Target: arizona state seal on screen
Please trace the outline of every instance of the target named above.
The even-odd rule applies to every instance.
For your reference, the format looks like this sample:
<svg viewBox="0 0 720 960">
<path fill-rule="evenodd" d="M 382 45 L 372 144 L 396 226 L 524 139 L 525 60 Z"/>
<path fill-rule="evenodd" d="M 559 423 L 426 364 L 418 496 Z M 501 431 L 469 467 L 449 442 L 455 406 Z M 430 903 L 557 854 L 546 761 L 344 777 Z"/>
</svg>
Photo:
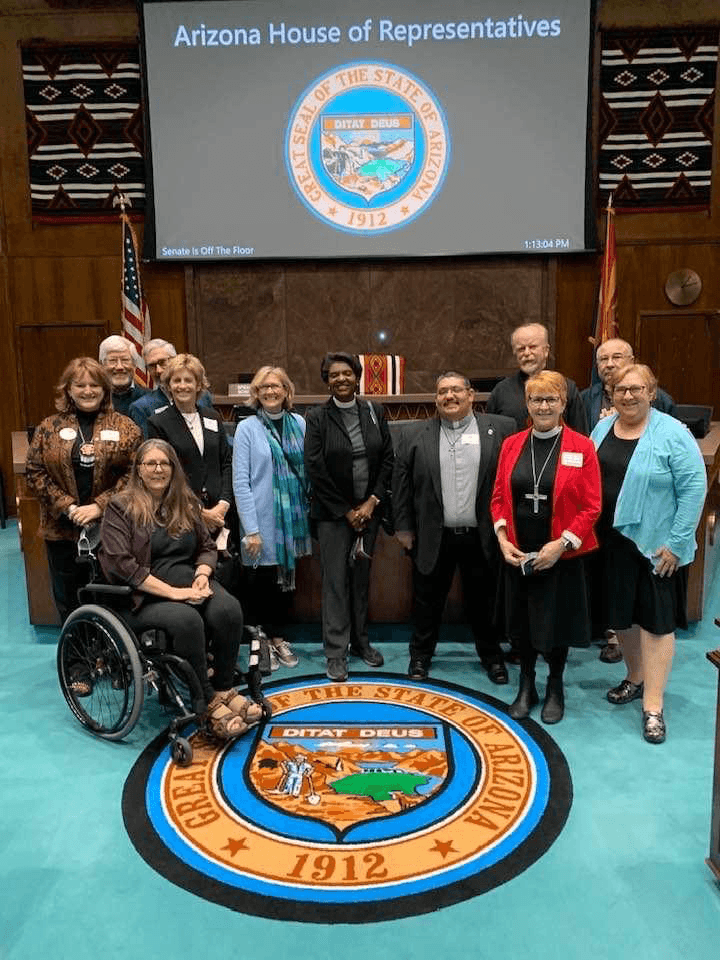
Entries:
<svg viewBox="0 0 720 960">
<path fill-rule="evenodd" d="M 450 156 L 450 139 L 441 104 L 426 84 L 406 70 L 395 65 L 376 62 L 365 62 L 342 65 L 317 78 L 302 94 L 290 114 L 285 140 L 285 158 L 290 182 L 302 202 L 316 217 L 338 230 L 369 236 L 403 227 L 426 211 L 441 189 Z"/>
<path fill-rule="evenodd" d="M 313 922 L 373 922 L 426 912 L 478 895 L 523 871 L 549 847 L 564 825 L 571 802 L 571 782 L 565 761 L 551 738 L 532 722 L 517 724 L 508 717 L 501 703 L 458 686 L 431 681 L 417 683 L 391 675 L 381 678 L 359 675 L 339 684 L 312 677 L 267 685 L 274 717 L 239 741 L 223 745 L 193 734 L 193 765 L 184 768 L 172 763 L 164 734 L 146 749 L 127 778 L 122 807 L 128 832 L 141 855 L 166 878 L 199 895 L 239 911 L 279 919 Z"/>
</svg>

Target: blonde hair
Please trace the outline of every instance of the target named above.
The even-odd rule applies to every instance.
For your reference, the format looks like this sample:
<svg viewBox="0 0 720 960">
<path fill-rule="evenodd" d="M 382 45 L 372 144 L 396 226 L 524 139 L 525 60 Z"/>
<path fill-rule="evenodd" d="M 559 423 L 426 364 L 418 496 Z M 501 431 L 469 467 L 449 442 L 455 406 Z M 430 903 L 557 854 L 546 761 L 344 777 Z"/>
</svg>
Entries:
<svg viewBox="0 0 720 960">
<path fill-rule="evenodd" d="M 165 527 L 169 535 L 176 537 L 193 529 L 195 524 L 201 518 L 201 503 L 188 485 L 185 475 L 174 448 L 162 439 L 150 439 L 141 444 L 134 456 L 127 485 L 113 500 L 130 516 L 137 526 L 147 528 L 159 525 Z M 160 503 L 156 504 L 140 476 L 139 467 L 150 450 L 157 450 L 165 454 L 172 468 L 170 481 Z"/>
<path fill-rule="evenodd" d="M 209 388 L 209 382 L 207 379 L 204 366 L 198 358 L 193 355 L 186 353 L 182 353 L 170 358 L 164 366 L 160 379 L 163 386 L 169 389 L 169 382 L 171 377 L 175 374 L 184 370 L 189 371 L 193 376 L 197 385 L 196 393 L 199 395 L 202 390 Z"/>
<path fill-rule="evenodd" d="M 657 380 L 650 367 L 642 363 L 631 363 L 616 371 L 613 375 L 610 382 L 613 390 L 618 383 L 631 373 L 637 373 L 644 381 L 647 388 L 651 403 L 655 398 L 657 390 Z"/>
<path fill-rule="evenodd" d="M 78 357 L 70 361 L 63 371 L 56 385 L 55 408 L 61 412 L 76 412 L 76 406 L 69 393 L 69 384 L 86 372 L 103 390 L 103 395 L 99 407 L 99 412 L 107 412 L 113 409 L 112 404 L 112 385 L 108 374 L 98 361 L 90 357 Z"/>
<path fill-rule="evenodd" d="M 276 375 L 283 385 L 286 391 L 286 396 L 283 401 L 283 409 L 292 410 L 295 393 L 295 386 L 284 369 L 278 366 L 266 365 L 258 369 L 253 378 L 250 384 L 250 394 L 249 405 L 257 409 L 259 402 L 259 388 L 262 383 L 268 376 L 272 374 Z"/>
</svg>

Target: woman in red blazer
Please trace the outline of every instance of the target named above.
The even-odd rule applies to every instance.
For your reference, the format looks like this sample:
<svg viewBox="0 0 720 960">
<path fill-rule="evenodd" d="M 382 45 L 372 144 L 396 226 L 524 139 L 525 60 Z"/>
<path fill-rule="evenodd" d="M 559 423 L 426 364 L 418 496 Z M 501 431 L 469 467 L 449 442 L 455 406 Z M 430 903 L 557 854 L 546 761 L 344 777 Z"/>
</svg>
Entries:
<svg viewBox="0 0 720 960">
<path fill-rule="evenodd" d="M 600 470 L 592 441 L 564 425 L 562 417 L 567 401 L 566 379 L 557 372 L 545 370 L 527 380 L 525 390 L 531 428 L 506 438 L 501 450 L 491 505 L 492 518 L 504 560 L 503 595 L 508 633 L 519 638 L 521 658 L 520 689 L 508 712 L 515 719 L 524 719 L 539 699 L 535 684 L 535 662 L 540 651 L 550 667 L 541 719 L 546 723 L 557 723 L 564 714 L 563 673 L 569 646 L 589 646 L 591 634 L 588 592 L 583 556 L 599 546 L 593 529 L 601 508 Z"/>
</svg>

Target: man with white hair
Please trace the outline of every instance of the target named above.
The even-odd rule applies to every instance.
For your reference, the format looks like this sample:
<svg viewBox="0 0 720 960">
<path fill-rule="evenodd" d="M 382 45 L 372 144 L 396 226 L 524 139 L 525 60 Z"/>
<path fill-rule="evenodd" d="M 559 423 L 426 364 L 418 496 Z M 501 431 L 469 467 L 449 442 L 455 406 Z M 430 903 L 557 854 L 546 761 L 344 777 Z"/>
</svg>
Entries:
<svg viewBox="0 0 720 960">
<path fill-rule="evenodd" d="M 129 415 L 129 408 L 131 404 L 145 395 L 148 391 L 134 382 L 134 371 L 138 364 L 139 359 L 134 344 L 125 337 L 118 335 L 111 335 L 103 340 L 99 347 L 99 361 L 110 377 L 112 388 L 112 401 L 114 410 L 123 415 Z"/>
<path fill-rule="evenodd" d="M 178 354 L 173 344 L 163 339 L 155 338 L 147 342 L 143 347 L 143 357 L 146 369 L 153 381 L 155 388 L 133 403 L 130 407 L 129 415 L 143 432 L 145 439 L 148 439 L 147 426 L 148 419 L 154 414 L 163 410 L 172 403 L 172 399 L 161 384 L 161 377 L 165 366 L 169 360 Z M 198 404 L 208 407 L 212 405 L 212 398 L 208 391 L 204 389 L 198 399 Z"/>
<path fill-rule="evenodd" d="M 511 417 L 516 421 L 518 431 L 525 429 L 528 424 L 528 414 L 525 399 L 525 384 L 527 379 L 546 368 L 549 351 L 548 329 L 540 323 L 529 323 L 518 327 L 511 333 L 511 346 L 519 369 L 516 373 L 496 384 L 487 401 L 486 412 Z M 563 418 L 569 427 L 587 436 L 588 430 L 585 413 L 576 384 L 566 376 L 567 388 L 567 403 Z"/>
<path fill-rule="evenodd" d="M 597 349 L 596 362 L 599 380 L 581 392 L 581 396 L 591 431 L 595 427 L 599 420 L 616 412 L 610 392 L 610 384 L 615 374 L 621 369 L 634 362 L 633 347 L 626 341 L 618 337 L 604 341 Z M 653 406 L 662 412 L 673 415 L 675 408 L 673 398 L 658 387 Z"/>
</svg>

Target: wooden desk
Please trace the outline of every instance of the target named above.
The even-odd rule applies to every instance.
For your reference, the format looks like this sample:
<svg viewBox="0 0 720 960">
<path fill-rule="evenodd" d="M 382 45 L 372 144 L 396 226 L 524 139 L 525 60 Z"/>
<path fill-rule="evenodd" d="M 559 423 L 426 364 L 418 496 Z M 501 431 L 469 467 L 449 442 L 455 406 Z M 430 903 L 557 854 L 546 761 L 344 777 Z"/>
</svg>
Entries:
<svg viewBox="0 0 720 960">
<path fill-rule="evenodd" d="M 710 852 L 706 862 L 715 875 L 716 879 L 720 881 L 720 648 L 707 654 L 707 658 L 718 670 L 718 692 L 716 710 L 715 746 L 713 789 L 712 797 L 711 818 Z M 720 626 L 720 621 L 715 622 Z"/>
<path fill-rule="evenodd" d="M 25 566 L 30 622 L 36 625 L 55 625 L 59 623 L 52 596 L 44 541 L 37 534 L 39 523 L 39 504 L 26 488 L 24 473 L 28 441 L 24 431 L 12 434 L 13 463 L 18 513 L 18 527 Z M 698 443 L 706 463 L 709 492 L 698 529 L 698 551 L 689 573 L 688 598 L 688 618 L 693 622 L 702 618 L 707 585 L 711 582 L 720 546 L 720 528 L 716 531 L 717 516 L 720 511 L 720 421 L 712 424 L 709 435 Z M 411 563 L 396 540 L 388 537 L 381 530 L 377 540 L 371 575 L 369 613 L 370 621 L 409 623 L 411 603 Z M 318 548 L 316 543 L 313 557 L 299 561 L 297 573 L 297 586 L 291 611 L 291 618 L 297 622 L 317 622 L 320 618 L 321 574 Z M 398 397 L 378 398 L 399 412 L 404 403 L 422 405 L 426 410 L 434 409 L 434 395 L 420 394 Z M 463 619 L 459 580 L 456 576 L 445 612 L 445 622 L 459 622 Z M 298 406 L 324 402 L 326 397 L 298 397 Z M 239 398 L 227 398 L 233 405 Z M 481 404 L 487 395 L 479 394 Z"/>
</svg>

